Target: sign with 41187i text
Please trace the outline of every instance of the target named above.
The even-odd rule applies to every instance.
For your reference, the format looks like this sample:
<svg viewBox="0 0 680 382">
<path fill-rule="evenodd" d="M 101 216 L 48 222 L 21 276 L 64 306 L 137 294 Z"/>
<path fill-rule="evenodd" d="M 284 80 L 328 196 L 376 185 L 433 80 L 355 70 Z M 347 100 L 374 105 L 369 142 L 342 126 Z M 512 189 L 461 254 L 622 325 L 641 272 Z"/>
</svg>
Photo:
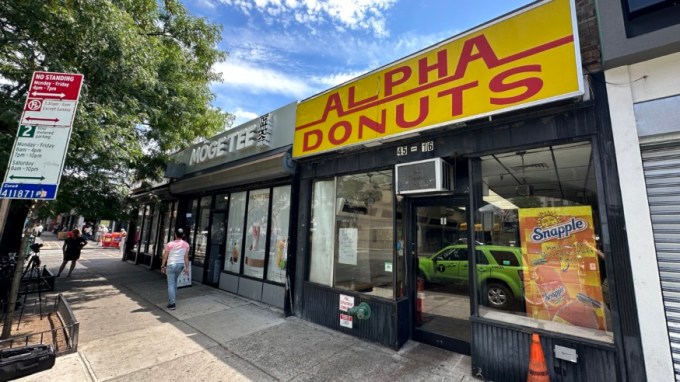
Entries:
<svg viewBox="0 0 680 382">
<path fill-rule="evenodd" d="M 71 127 L 75 114 L 83 78 L 81 74 L 42 72 L 34 72 L 9 162 L 5 177 L 0 190 L 0 198 L 19 199 L 39 199 L 48 200 L 55 199 L 62 172 L 71 133 Z"/>
</svg>

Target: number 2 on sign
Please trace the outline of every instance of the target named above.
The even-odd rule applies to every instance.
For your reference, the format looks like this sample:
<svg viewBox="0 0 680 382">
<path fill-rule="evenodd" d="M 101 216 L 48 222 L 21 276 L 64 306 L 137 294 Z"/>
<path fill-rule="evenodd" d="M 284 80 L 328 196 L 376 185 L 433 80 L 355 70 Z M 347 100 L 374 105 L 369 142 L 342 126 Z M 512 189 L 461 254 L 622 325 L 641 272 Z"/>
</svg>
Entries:
<svg viewBox="0 0 680 382">
<path fill-rule="evenodd" d="M 30 138 L 34 137 L 36 129 L 36 126 L 31 126 L 21 125 L 19 126 L 18 135 L 19 137 Z"/>
</svg>

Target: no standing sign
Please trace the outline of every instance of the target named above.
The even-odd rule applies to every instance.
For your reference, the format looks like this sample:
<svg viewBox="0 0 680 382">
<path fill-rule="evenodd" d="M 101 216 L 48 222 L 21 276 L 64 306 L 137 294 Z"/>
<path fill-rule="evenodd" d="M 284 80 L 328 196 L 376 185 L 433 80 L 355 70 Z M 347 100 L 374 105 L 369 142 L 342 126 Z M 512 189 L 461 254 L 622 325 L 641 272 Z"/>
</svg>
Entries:
<svg viewBox="0 0 680 382">
<path fill-rule="evenodd" d="M 5 177 L 0 190 L 0 198 L 19 199 L 39 199 L 48 200 L 55 199 L 65 159 L 83 78 L 81 74 L 47 72 L 34 72 L 9 162 Z"/>
</svg>

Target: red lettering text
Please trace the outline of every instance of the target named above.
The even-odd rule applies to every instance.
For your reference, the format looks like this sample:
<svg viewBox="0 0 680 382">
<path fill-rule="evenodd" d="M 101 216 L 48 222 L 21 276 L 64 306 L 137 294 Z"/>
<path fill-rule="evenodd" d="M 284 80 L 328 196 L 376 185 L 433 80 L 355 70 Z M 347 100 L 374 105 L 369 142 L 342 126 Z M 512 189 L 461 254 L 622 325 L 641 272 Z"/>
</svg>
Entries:
<svg viewBox="0 0 680 382">
<path fill-rule="evenodd" d="M 304 133 L 303 140 L 303 152 L 305 152 L 317 149 L 321 145 L 323 138 L 322 132 L 319 130 L 311 130 L 313 131 L 308 131 Z M 314 138 L 314 143 L 310 143 L 310 139 Z"/>
<path fill-rule="evenodd" d="M 469 89 L 473 88 L 478 86 L 478 81 L 474 81 L 453 88 L 442 91 L 438 93 L 438 97 L 443 97 L 449 95 L 451 96 L 451 116 L 457 116 L 463 114 L 463 91 Z"/>
<path fill-rule="evenodd" d="M 385 73 L 385 80 L 384 89 L 385 97 L 392 95 L 394 87 L 401 84 L 405 82 L 411 77 L 412 71 L 410 67 L 402 66 Z M 398 74 L 400 78 L 395 78 Z"/>
<path fill-rule="evenodd" d="M 430 71 L 437 70 L 437 79 L 443 78 L 448 75 L 448 67 L 447 50 L 440 50 L 437 54 L 436 62 L 428 66 L 427 57 L 423 57 L 418 61 L 419 71 L 419 83 L 420 85 L 424 84 L 428 82 L 428 75 Z"/>
<path fill-rule="evenodd" d="M 424 97 L 420 98 L 419 107 L 419 112 L 418 117 L 414 120 L 410 121 L 406 121 L 405 116 L 405 108 L 404 104 L 400 104 L 396 106 L 396 124 L 401 128 L 409 128 L 417 126 L 423 122 L 429 113 L 429 96 Z"/>
<path fill-rule="evenodd" d="M 489 84 L 489 89 L 497 94 L 515 89 L 524 88 L 524 91 L 520 94 L 515 96 L 500 98 L 490 97 L 490 103 L 497 105 L 505 105 L 520 102 L 528 99 L 537 94 L 543 88 L 543 82 L 541 78 L 537 77 L 530 77 L 513 81 L 504 81 L 509 77 L 517 74 L 531 72 L 541 72 L 541 65 L 526 65 L 507 70 L 498 74 L 492 78 Z"/>
<path fill-rule="evenodd" d="M 386 125 L 386 111 L 384 108 L 381 112 L 381 119 L 379 122 L 362 115 L 359 119 L 359 139 L 363 139 L 364 127 L 368 128 L 378 133 L 383 134 L 385 133 Z"/>
<path fill-rule="evenodd" d="M 454 75 L 454 79 L 459 79 L 464 77 L 469 63 L 481 58 L 489 69 L 499 65 L 500 63 L 488 41 L 484 35 L 480 35 L 465 41 Z M 473 54 L 473 52 L 476 47 L 477 52 Z"/>
<path fill-rule="evenodd" d="M 350 122 L 346 121 L 339 121 L 332 126 L 329 131 L 328 136 L 329 141 L 334 145 L 338 145 L 343 143 L 347 141 L 351 135 L 352 129 Z M 343 134 L 340 138 L 336 138 L 336 133 L 341 127 L 344 131 Z"/>
</svg>

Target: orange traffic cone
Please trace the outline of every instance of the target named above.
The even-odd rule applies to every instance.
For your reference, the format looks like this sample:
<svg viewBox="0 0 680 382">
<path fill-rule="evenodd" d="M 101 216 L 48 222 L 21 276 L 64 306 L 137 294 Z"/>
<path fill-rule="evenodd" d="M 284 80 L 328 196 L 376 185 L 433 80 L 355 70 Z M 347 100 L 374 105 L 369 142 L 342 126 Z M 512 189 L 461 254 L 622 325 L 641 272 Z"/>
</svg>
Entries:
<svg viewBox="0 0 680 382">
<path fill-rule="evenodd" d="M 532 342 L 530 350 L 529 370 L 528 373 L 527 382 L 549 382 L 550 380 L 548 371 L 541 345 L 538 333 L 532 333 Z"/>
</svg>

